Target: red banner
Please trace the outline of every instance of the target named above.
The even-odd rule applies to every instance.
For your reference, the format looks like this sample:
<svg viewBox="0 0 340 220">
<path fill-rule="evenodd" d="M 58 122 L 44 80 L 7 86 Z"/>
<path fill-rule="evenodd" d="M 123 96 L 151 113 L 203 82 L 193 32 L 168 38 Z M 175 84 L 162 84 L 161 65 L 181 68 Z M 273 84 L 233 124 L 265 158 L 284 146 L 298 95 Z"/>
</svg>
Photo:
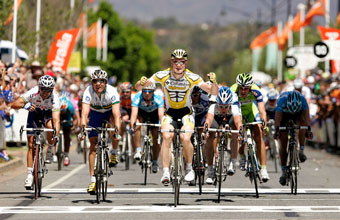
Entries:
<svg viewBox="0 0 340 220">
<path fill-rule="evenodd" d="M 252 49 L 260 47 L 265 47 L 268 43 L 275 42 L 277 39 L 277 25 L 266 30 L 257 36 L 251 43 L 250 48 Z"/>
<path fill-rule="evenodd" d="M 80 29 L 76 28 L 77 29 L 65 30 L 61 31 L 57 32 L 57 33 L 51 46 L 48 55 L 48 62 L 52 64 L 53 68 L 65 70 L 66 72 L 69 61 L 72 52 Z"/>
</svg>

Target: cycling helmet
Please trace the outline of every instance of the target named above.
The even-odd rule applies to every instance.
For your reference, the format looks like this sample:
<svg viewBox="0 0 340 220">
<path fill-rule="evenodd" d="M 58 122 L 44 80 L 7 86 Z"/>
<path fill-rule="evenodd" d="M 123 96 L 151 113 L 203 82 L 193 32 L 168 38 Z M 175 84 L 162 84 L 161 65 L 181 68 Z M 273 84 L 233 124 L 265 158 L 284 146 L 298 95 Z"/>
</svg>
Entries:
<svg viewBox="0 0 340 220">
<path fill-rule="evenodd" d="M 277 100 L 278 96 L 278 93 L 276 89 L 272 88 L 273 89 L 270 89 L 267 95 L 269 101 L 270 100 Z"/>
<path fill-rule="evenodd" d="M 126 81 L 127 82 L 123 82 L 120 86 L 121 91 L 127 90 L 131 90 L 132 88 L 132 84 L 131 83 Z"/>
<path fill-rule="evenodd" d="M 103 79 L 107 80 L 108 79 L 106 71 L 99 69 L 95 70 L 91 75 L 91 80 L 96 79 Z"/>
<path fill-rule="evenodd" d="M 233 100 L 233 96 L 232 92 L 228 86 L 222 86 L 219 90 L 219 92 L 217 98 L 218 104 L 222 105 L 226 105 L 231 104 L 232 100 Z"/>
<path fill-rule="evenodd" d="M 75 84 L 71 84 L 70 87 L 70 91 L 73 92 L 77 92 L 79 89 L 77 85 Z"/>
<path fill-rule="evenodd" d="M 300 79 L 295 79 L 293 82 L 294 88 L 296 89 L 300 89 L 304 86 L 304 82 Z"/>
<path fill-rule="evenodd" d="M 300 111 L 302 107 L 302 105 L 301 94 L 297 91 L 290 91 L 287 98 L 287 105 L 286 105 L 289 112 L 295 113 Z"/>
<path fill-rule="evenodd" d="M 187 58 L 188 56 L 186 51 L 182 49 L 176 49 L 172 52 L 171 57 L 171 59 L 183 59 L 187 60 Z"/>
<path fill-rule="evenodd" d="M 252 75 L 249 73 L 239 73 L 237 77 L 236 82 L 239 86 L 250 87 L 252 86 L 254 82 L 253 79 Z"/>
<path fill-rule="evenodd" d="M 153 84 L 150 84 L 150 85 L 143 88 L 143 90 L 155 90 L 156 87 L 155 84 L 151 83 Z"/>
<path fill-rule="evenodd" d="M 199 88 L 201 87 L 195 86 L 194 87 L 192 91 L 192 93 L 200 93 L 203 91 Z"/>
<path fill-rule="evenodd" d="M 41 76 L 39 79 L 38 84 L 40 88 L 48 88 L 52 90 L 53 90 L 53 89 L 55 85 L 55 83 L 54 78 L 48 75 L 43 75 L 45 76 Z"/>
</svg>

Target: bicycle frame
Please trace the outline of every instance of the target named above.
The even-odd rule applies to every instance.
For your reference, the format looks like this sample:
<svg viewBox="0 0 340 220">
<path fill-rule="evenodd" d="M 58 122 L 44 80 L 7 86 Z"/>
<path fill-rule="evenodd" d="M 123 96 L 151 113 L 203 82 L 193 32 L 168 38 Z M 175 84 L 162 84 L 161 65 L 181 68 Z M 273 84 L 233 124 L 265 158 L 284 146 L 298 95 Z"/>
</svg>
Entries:
<svg viewBox="0 0 340 220">
<path fill-rule="evenodd" d="M 147 128 L 146 133 L 146 135 L 144 135 L 144 143 L 142 152 L 142 156 L 140 164 L 141 164 L 142 172 L 144 172 L 144 185 L 146 185 L 147 181 L 147 170 L 149 169 L 151 174 L 152 155 L 151 147 L 151 143 L 150 132 L 151 127 L 160 127 L 160 124 L 152 124 L 147 122 L 145 123 L 135 123 L 136 126 L 144 126 Z"/>
<path fill-rule="evenodd" d="M 243 123 L 245 135 L 244 133 L 245 142 L 246 146 L 247 144 L 247 167 L 245 176 L 249 178 L 251 183 L 254 183 L 256 193 L 256 197 L 259 198 L 258 188 L 257 179 L 262 184 L 262 180 L 259 175 L 260 169 L 261 169 L 256 155 L 255 141 L 253 140 L 252 135 L 250 128 L 253 125 L 262 124 L 262 122 L 252 122 L 250 123 Z"/>
<path fill-rule="evenodd" d="M 221 134 L 219 143 L 217 149 L 216 153 L 214 166 L 215 174 L 215 178 L 214 185 L 216 186 L 218 182 L 218 203 L 220 202 L 221 190 L 222 181 L 225 181 L 227 177 L 227 165 L 230 161 L 231 155 L 228 160 L 228 150 L 230 150 L 230 134 L 233 133 L 239 133 L 239 131 L 237 130 L 233 130 L 229 129 L 229 125 L 227 124 L 220 129 L 210 128 L 208 128 L 204 129 L 207 131 L 220 133 Z"/>
<path fill-rule="evenodd" d="M 20 138 L 21 140 L 23 131 L 33 131 L 34 133 L 33 154 L 33 174 L 32 172 L 34 179 L 33 183 L 34 185 L 34 196 L 35 200 L 39 197 L 41 196 L 42 180 L 44 176 L 48 171 L 45 165 L 45 163 L 43 155 L 43 147 L 45 143 L 45 138 L 43 134 L 43 132 L 51 131 L 54 132 L 56 131 L 54 129 L 42 128 L 25 128 L 21 125 L 20 132 Z"/>
<path fill-rule="evenodd" d="M 113 173 L 110 167 L 109 166 L 109 153 L 107 133 L 109 131 L 115 131 L 116 135 L 117 133 L 117 128 L 106 128 L 105 126 L 106 122 L 105 124 L 104 122 L 102 127 L 92 128 L 93 127 L 88 128 L 85 128 L 86 131 L 97 131 L 98 133 L 98 143 L 96 149 L 95 171 L 94 171 L 96 179 L 96 200 L 98 204 L 100 203 L 101 193 L 104 202 L 106 200 L 107 192 L 107 185 L 108 179 Z"/>
<path fill-rule="evenodd" d="M 299 165 L 298 152 L 298 148 L 297 150 L 298 145 L 296 139 L 296 130 L 304 129 L 308 129 L 308 126 L 302 126 L 294 125 L 293 121 L 290 120 L 288 123 L 288 126 L 284 127 L 279 127 L 280 132 L 281 131 L 288 131 L 288 136 L 289 134 L 288 141 L 288 154 L 289 162 L 287 168 L 287 176 L 288 182 L 287 180 L 287 185 L 290 185 L 291 189 L 291 193 L 296 195 L 297 193 L 297 179 L 298 171 L 301 169 Z"/>
<path fill-rule="evenodd" d="M 171 173 L 170 177 L 174 192 L 174 206 L 176 207 L 179 203 L 179 198 L 180 186 L 184 177 L 183 177 L 182 173 L 183 165 L 183 160 L 182 151 L 183 147 L 181 143 L 180 142 L 180 133 L 192 133 L 195 131 L 193 130 L 181 130 L 180 128 L 177 128 L 173 129 L 161 129 L 161 132 L 173 132 L 174 134 L 173 143 L 172 156 L 171 163 L 170 167 Z M 182 124 L 179 120 L 179 124 Z"/>
</svg>

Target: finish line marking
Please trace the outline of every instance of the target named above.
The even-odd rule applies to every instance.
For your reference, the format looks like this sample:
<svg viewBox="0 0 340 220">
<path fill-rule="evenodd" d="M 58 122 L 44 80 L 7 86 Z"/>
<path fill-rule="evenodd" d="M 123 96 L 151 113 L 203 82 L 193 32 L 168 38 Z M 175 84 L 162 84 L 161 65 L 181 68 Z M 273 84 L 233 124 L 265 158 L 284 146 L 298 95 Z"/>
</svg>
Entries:
<svg viewBox="0 0 340 220">
<path fill-rule="evenodd" d="M 316 213 L 340 213 L 340 206 L 190 206 L 180 205 L 176 207 L 170 206 L 106 206 L 102 207 L 88 206 L 76 206 L 72 207 L 68 206 L 57 206 L 53 207 L 49 206 L 39 206 L 27 207 L 23 206 L 11 207 L 0 207 L 0 214 L 44 214 L 55 213 L 59 214 L 64 213 L 149 213 L 172 212 L 221 212 L 258 212 L 275 213 L 290 212 L 299 213 L 303 212 Z"/>
<path fill-rule="evenodd" d="M 170 187 L 166 188 L 108 188 L 107 190 L 109 194 L 143 194 L 164 193 L 173 193 L 173 189 Z M 80 194 L 87 193 L 87 188 L 58 189 L 51 189 L 50 184 L 47 188 L 43 188 L 41 192 L 47 194 Z M 297 192 L 299 194 L 340 194 L 340 188 L 307 188 L 305 189 L 298 189 Z M 255 188 L 222 188 L 221 191 L 222 193 L 237 194 L 255 194 Z M 259 188 L 259 194 L 282 194 L 291 193 L 291 190 L 283 188 L 263 189 Z M 180 193 L 188 194 L 199 193 L 198 188 L 181 188 Z M 208 194 L 214 194 L 218 192 L 218 188 L 203 188 L 201 193 Z"/>
</svg>

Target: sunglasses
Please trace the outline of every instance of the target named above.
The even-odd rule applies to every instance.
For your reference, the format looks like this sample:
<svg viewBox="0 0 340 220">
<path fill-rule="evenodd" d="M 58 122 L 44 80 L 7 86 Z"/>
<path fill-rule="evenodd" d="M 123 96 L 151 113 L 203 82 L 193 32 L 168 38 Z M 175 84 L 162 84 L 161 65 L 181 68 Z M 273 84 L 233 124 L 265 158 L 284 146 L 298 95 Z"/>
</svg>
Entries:
<svg viewBox="0 0 340 220">
<path fill-rule="evenodd" d="M 230 107 L 230 105 L 218 105 L 219 108 L 226 109 Z"/>
<path fill-rule="evenodd" d="M 95 83 L 99 83 L 97 82 L 101 83 L 105 83 L 107 81 L 104 79 L 93 79 L 92 82 Z"/>
<path fill-rule="evenodd" d="M 174 64 L 177 65 L 181 65 L 185 64 L 185 61 L 174 61 Z"/>
<path fill-rule="evenodd" d="M 131 92 L 130 90 L 123 90 L 122 93 L 127 94 Z"/>
<path fill-rule="evenodd" d="M 40 90 L 44 92 L 52 92 L 53 90 L 54 89 L 42 87 L 39 87 Z"/>
<path fill-rule="evenodd" d="M 246 90 L 252 88 L 250 87 L 244 87 L 240 86 L 239 89 L 242 90 Z"/>
<path fill-rule="evenodd" d="M 197 97 L 201 95 L 198 93 L 193 93 L 192 96 L 195 97 Z"/>
<path fill-rule="evenodd" d="M 154 91 L 150 89 L 146 89 L 148 90 L 142 90 L 144 94 L 145 93 L 152 93 Z"/>
</svg>

